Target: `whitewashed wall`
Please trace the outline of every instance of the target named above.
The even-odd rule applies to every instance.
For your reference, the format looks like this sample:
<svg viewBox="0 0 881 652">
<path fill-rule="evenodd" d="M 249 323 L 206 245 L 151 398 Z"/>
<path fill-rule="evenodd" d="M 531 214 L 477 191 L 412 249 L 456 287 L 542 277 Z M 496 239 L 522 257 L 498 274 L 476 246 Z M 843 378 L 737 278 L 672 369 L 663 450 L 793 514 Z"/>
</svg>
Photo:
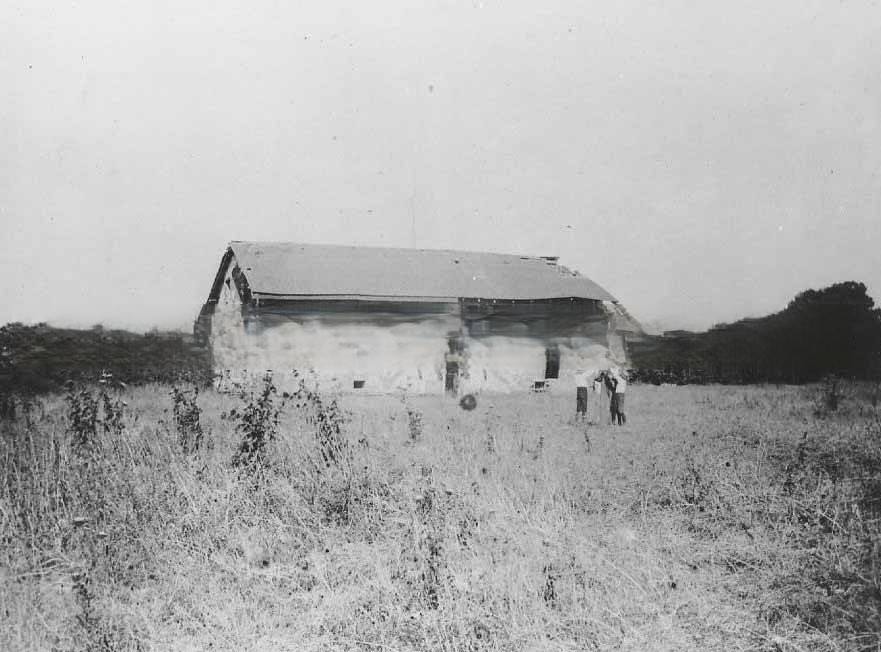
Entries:
<svg viewBox="0 0 881 652">
<path fill-rule="evenodd" d="M 274 321 L 269 324 L 246 324 L 242 318 L 241 303 L 232 280 L 223 283 L 212 321 L 211 344 L 215 370 L 233 382 L 241 382 L 272 370 L 278 386 L 285 388 L 293 378 L 291 371 L 296 370 L 311 386 L 330 391 L 353 391 L 354 380 L 365 380 L 363 392 L 443 393 L 448 334 L 459 331 L 460 319 L 453 314 L 397 323 L 372 323 L 345 318 L 318 318 Z M 484 391 L 510 392 L 530 389 L 535 381 L 544 379 L 546 341 L 535 338 L 499 335 L 465 339 L 466 351 L 461 370 L 460 393 Z M 552 391 L 572 391 L 576 371 L 597 371 L 624 360 L 609 347 L 604 335 L 596 339 L 584 337 L 555 340 L 560 352 L 560 378 L 549 384 Z"/>
</svg>

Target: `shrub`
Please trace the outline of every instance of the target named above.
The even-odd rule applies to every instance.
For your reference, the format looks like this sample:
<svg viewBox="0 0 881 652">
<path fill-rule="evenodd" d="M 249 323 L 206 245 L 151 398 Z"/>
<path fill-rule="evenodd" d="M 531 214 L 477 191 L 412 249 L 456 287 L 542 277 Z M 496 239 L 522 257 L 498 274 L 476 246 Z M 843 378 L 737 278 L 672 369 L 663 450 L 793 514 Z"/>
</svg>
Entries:
<svg viewBox="0 0 881 652">
<path fill-rule="evenodd" d="M 306 422 L 314 428 L 314 436 L 323 463 L 327 468 L 333 464 L 342 465 L 348 460 L 351 454 L 348 443 L 343 434 L 343 426 L 347 419 L 346 415 L 335 398 L 327 402 L 317 391 L 309 390 L 300 378 L 298 389 L 293 395 L 296 407 L 303 412 Z"/>
<path fill-rule="evenodd" d="M 0 392 L 0 419 L 14 420 L 16 416 L 16 409 L 17 405 L 16 398 L 12 393 Z"/>
<path fill-rule="evenodd" d="M 81 450 L 93 444 L 97 437 L 99 417 L 99 405 L 98 400 L 91 391 L 83 387 L 77 387 L 73 382 L 69 380 L 65 397 L 67 408 L 68 429 L 72 438 L 72 443 L 75 449 Z"/>
<path fill-rule="evenodd" d="M 262 380 L 262 387 L 258 393 L 244 391 L 241 397 L 246 403 L 240 411 L 233 409 L 226 416 L 237 420 L 236 430 L 242 438 L 233 460 L 234 466 L 247 467 L 266 464 L 265 452 L 266 444 L 278 435 L 279 417 L 283 404 L 277 401 L 278 393 L 270 372 L 266 372 Z"/>
<path fill-rule="evenodd" d="M 124 416 L 125 402 L 118 397 L 113 397 L 106 391 L 102 390 L 100 395 L 103 411 L 103 418 L 101 422 L 102 427 L 105 434 L 111 434 L 118 437 L 122 434 L 124 427 Z"/>
<path fill-rule="evenodd" d="M 200 422 L 201 408 L 197 405 L 198 387 L 194 386 L 188 391 L 174 385 L 171 391 L 171 395 L 173 403 L 173 417 L 175 429 L 182 450 L 186 453 L 191 453 L 196 451 L 200 448 L 203 437 L 203 430 Z"/>
<path fill-rule="evenodd" d="M 414 408 L 407 406 L 408 424 L 408 429 L 409 439 L 414 442 L 421 438 L 422 435 L 423 425 L 422 415 L 420 411 Z"/>
</svg>

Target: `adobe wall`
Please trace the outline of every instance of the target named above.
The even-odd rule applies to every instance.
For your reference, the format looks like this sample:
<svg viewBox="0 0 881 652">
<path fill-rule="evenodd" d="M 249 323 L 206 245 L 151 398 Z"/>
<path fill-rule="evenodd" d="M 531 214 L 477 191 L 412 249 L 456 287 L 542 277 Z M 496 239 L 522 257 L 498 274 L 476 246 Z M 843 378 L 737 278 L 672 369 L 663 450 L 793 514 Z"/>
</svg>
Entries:
<svg viewBox="0 0 881 652">
<path fill-rule="evenodd" d="M 444 393 L 449 336 L 467 332 L 457 314 L 412 315 L 404 318 L 389 314 L 360 313 L 286 316 L 259 314 L 245 317 L 231 276 L 224 281 L 212 319 L 210 343 L 215 371 L 225 376 L 220 388 L 261 375 L 271 369 L 279 388 L 294 389 L 292 370 L 296 370 L 307 383 L 324 391 L 354 391 L 354 380 L 364 380 L 363 392 L 398 392 L 440 394 Z M 589 335 L 559 338 L 537 337 L 526 334 L 498 334 L 470 337 L 462 334 L 464 349 L 460 366 L 459 393 L 486 391 L 508 392 L 529 390 L 536 380 L 544 380 L 547 347 L 553 343 L 560 351 L 559 378 L 548 383 L 550 391 L 572 391 L 576 371 L 595 372 L 623 362 L 623 349 L 615 345 L 619 336 L 608 332 L 606 322 L 598 322 L 582 330 Z"/>
<path fill-rule="evenodd" d="M 230 266 L 225 277 L 211 318 L 209 344 L 212 356 L 212 362 L 215 372 L 219 372 L 223 370 L 240 370 L 246 368 L 243 363 L 247 362 L 247 352 L 250 347 L 250 340 L 245 331 L 244 321 L 242 315 L 242 303 L 232 277 L 232 266 Z"/>
<path fill-rule="evenodd" d="M 290 321 L 252 328 L 250 333 L 243 327 L 241 338 L 227 338 L 214 340 L 215 369 L 229 370 L 232 379 L 271 369 L 278 382 L 283 384 L 292 377 L 291 371 L 296 370 L 311 386 L 330 391 L 352 391 L 354 380 L 363 380 L 365 390 L 384 392 L 404 391 L 416 393 L 443 392 L 444 354 L 447 350 L 447 332 L 458 324 L 438 319 L 380 327 L 369 323 L 349 324 L 310 319 L 301 321 Z"/>
<path fill-rule="evenodd" d="M 291 370 L 296 369 L 309 385 L 328 391 L 353 391 L 354 380 L 364 380 L 364 391 L 442 394 L 444 390 L 448 334 L 459 326 L 458 318 L 433 319 L 395 325 L 350 324 L 319 320 L 291 321 L 248 331 L 239 316 L 218 311 L 215 315 L 213 350 L 216 370 L 226 372 L 230 380 L 239 382 L 270 369 L 280 387 L 286 388 L 292 379 Z M 460 393 L 484 391 L 509 392 L 530 389 L 535 381 L 544 379 L 546 360 L 546 342 L 528 337 L 493 336 L 480 338 L 464 338 L 465 349 L 461 366 Z M 613 364 L 606 344 L 589 338 L 570 338 L 557 343 L 560 353 L 560 378 L 548 383 L 550 390 L 571 391 L 576 371 L 598 371 Z"/>
<path fill-rule="evenodd" d="M 467 356 L 465 375 L 461 382 L 462 391 L 488 391 L 509 392 L 522 391 L 533 387 L 535 381 L 545 380 L 546 354 L 547 341 L 528 337 L 504 336 L 491 336 L 466 340 Z M 554 341 L 560 352 L 559 378 L 546 381 L 548 391 L 571 391 L 574 386 L 575 372 L 583 371 L 589 373 L 598 372 L 617 363 L 609 358 L 609 349 L 601 339 L 581 337 L 558 339 Z"/>
</svg>

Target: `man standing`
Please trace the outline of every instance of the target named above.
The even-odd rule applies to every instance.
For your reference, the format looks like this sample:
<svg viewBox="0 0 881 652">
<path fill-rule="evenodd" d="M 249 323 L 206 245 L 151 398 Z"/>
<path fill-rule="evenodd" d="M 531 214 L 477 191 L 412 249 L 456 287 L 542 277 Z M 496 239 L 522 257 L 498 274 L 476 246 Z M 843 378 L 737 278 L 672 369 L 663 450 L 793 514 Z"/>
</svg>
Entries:
<svg viewBox="0 0 881 652">
<path fill-rule="evenodd" d="M 626 373 L 617 368 L 613 368 L 614 384 L 614 393 L 612 401 L 613 406 L 612 411 L 613 424 L 617 418 L 617 425 L 626 425 L 626 416 L 624 412 L 624 404 L 627 385 Z"/>
<path fill-rule="evenodd" d="M 585 421 L 587 415 L 587 406 L 588 374 L 582 370 L 578 370 L 575 374 L 576 396 L 576 419 L 580 418 Z"/>
<path fill-rule="evenodd" d="M 593 381 L 593 392 L 598 396 L 602 393 L 604 386 L 604 375 L 602 371 L 601 373 L 596 376 Z"/>
<path fill-rule="evenodd" d="M 448 351 L 445 355 L 445 391 L 448 395 L 457 396 L 459 391 L 460 369 L 460 364 L 463 360 L 462 355 L 462 342 L 460 338 L 455 336 L 448 339 Z"/>
<path fill-rule="evenodd" d="M 610 400 L 609 404 L 610 420 L 611 425 L 615 425 L 617 421 L 617 409 L 616 390 L 617 380 L 611 370 L 601 372 L 601 376 L 602 382 L 605 389 Z"/>
<path fill-rule="evenodd" d="M 603 393 L 606 399 L 612 395 L 609 387 L 609 382 L 607 372 L 603 369 L 593 380 L 593 390 L 597 397 L 597 418 L 598 422 L 602 417 Z"/>
</svg>

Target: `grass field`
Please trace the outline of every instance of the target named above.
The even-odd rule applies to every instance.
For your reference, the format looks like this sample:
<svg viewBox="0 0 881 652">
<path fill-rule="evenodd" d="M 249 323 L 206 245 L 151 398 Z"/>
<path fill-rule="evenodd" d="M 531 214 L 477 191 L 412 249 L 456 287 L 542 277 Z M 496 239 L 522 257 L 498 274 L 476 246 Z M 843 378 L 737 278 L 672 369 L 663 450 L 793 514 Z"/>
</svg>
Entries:
<svg viewBox="0 0 881 652">
<path fill-rule="evenodd" d="M 170 386 L 81 391 L 44 398 L 0 421 L 0 650 L 881 650 L 881 415 L 866 386 L 848 386 L 836 411 L 823 402 L 821 387 L 631 387 L 626 427 L 574 422 L 574 397 L 552 395 L 480 396 L 473 412 L 441 398 L 344 396 L 336 413 L 327 398 L 288 401 L 274 424 L 278 395 L 249 400 L 207 391 L 196 398 L 185 392 L 173 401 Z M 273 434 L 253 464 L 232 465 L 244 438 Z"/>
</svg>

